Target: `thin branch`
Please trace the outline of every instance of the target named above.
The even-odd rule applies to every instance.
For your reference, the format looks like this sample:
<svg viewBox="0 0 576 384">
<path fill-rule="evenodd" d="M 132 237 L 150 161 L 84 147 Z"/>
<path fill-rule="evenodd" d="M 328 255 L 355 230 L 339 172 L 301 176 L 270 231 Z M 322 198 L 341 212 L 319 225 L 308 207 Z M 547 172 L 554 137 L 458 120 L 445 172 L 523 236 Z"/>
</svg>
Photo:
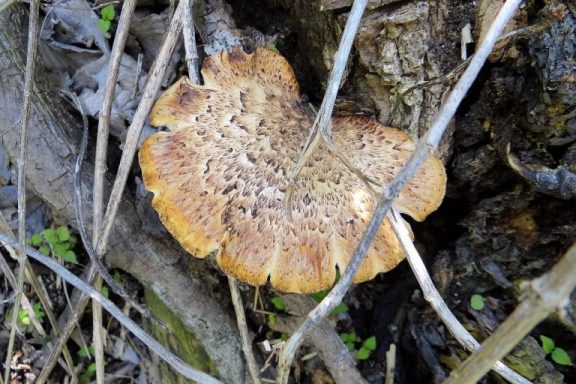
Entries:
<svg viewBox="0 0 576 384">
<path fill-rule="evenodd" d="M 121 324 L 158 356 L 186 378 L 203 383 L 212 384 L 221 384 L 220 381 L 205 373 L 197 370 L 193 368 L 169 351 L 149 335 L 119 309 L 114 303 L 107 299 L 99 292 L 84 281 L 70 272 L 56 261 L 39 253 L 37 250 L 31 247 L 25 247 L 25 251 L 30 257 L 39 262 L 57 274 L 69 283 L 97 302 L 105 309 Z M 0 243 L 5 244 L 14 244 L 17 240 L 0 232 Z"/>
<path fill-rule="evenodd" d="M 198 57 L 196 43 L 194 19 L 193 18 L 193 0 L 185 0 L 183 32 L 185 51 L 185 59 L 187 64 L 188 76 L 194 84 L 199 84 L 200 80 L 200 76 L 198 70 Z"/>
<path fill-rule="evenodd" d="M 101 231 L 102 219 L 104 210 L 103 203 L 104 200 L 103 195 L 106 170 L 107 148 L 108 142 L 111 110 L 114 98 L 118 74 L 125 45 L 128 35 L 131 18 L 136 4 L 136 0 L 126 0 L 123 5 L 112 49 L 108 66 L 107 77 L 104 89 L 102 103 L 99 114 L 98 129 L 96 148 L 96 157 L 94 171 L 93 196 L 93 235 L 92 240 L 95 245 L 98 240 L 98 236 Z"/>
<path fill-rule="evenodd" d="M 456 369 L 445 382 L 445 384 L 470 384 L 475 383 L 486 374 L 495 361 L 504 357 L 539 323 L 554 311 L 560 309 L 567 304 L 571 293 L 576 287 L 576 242 L 549 272 L 525 285 L 524 299 L 513 312 L 483 344 L 479 349 L 467 358 L 465 362 Z"/>
<path fill-rule="evenodd" d="M 255 384 L 260 384 L 260 380 L 259 369 L 253 353 L 252 344 L 249 335 L 244 309 L 237 282 L 232 276 L 228 276 L 228 280 L 230 288 L 231 296 L 235 312 L 242 343 L 242 348 L 245 356 L 252 381 Z"/>
<path fill-rule="evenodd" d="M 410 235 L 399 212 L 392 208 L 389 221 L 401 244 L 411 268 L 423 292 L 425 298 L 430 304 L 451 333 L 461 345 L 470 351 L 477 351 L 480 345 L 458 320 L 450 310 L 436 288 L 423 262 L 410 237 Z M 518 384 L 528 384 L 531 382 L 501 363 L 495 361 L 494 370 L 511 383 Z"/>
<path fill-rule="evenodd" d="M 106 248 L 113 224 L 130 170 L 132 165 L 139 137 L 146 119 L 151 109 L 161 85 L 169 60 L 177 42 L 182 28 L 182 21 L 186 1 L 180 1 L 177 7 L 166 37 L 157 57 L 150 74 L 140 102 L 128 130 L 120 163 L 117 174 L 111 193 L 104 218 L 102 233 L 96 246 L 96 250 L 98 254 L 102 254 Z"/>
<path fill-rule="evenodd" d="M 348 59 L 352 45 L 368 0 L 355 0 L 351 10 L 337 51 L 334 60 L 333 68 L 327 86 L 323 101 L 320 107 L 298 160 L 290 175 L 288 188 L 284 200 L 284 204 L 287 209 L 288 216 L 291 217 L 291 198 L 294 191 L 296 180 L 299 174 L 317 148 L 322 138 L 319 134 L 321 132 L 331 143 L 332 135 L 332 131 L 331 118 L 334 105 Z"/>
<path fill-rule="evenodd" d="M 104 95 L 99 115 L 98 134 L 97 139 L 93 189 L 93 230 L 92 243 L 97 244 L 100 235 L 102 222 L 104 181 L 106 172 L 106 164 L 110 117 L 115 92 L 118 73 L 125 45 L 128 35 L 131 18 L 136 4 L 136 0 L 126 0 L 123 5 L 109 61 L 107 77 L 104 89 Z M 104 338 L 102 330 L 102 310 L 94 300 L 92 304 L 93 314 L 93 334 L 96 368 L 96 376 L 98 384 L 102 384 L 104 380 Z M 98 263 L 102 254 L 95 254 L 91 259 Z M 102 284 L 101 279 L 97 278 L 95 285 L 99 290 Z M 77 196 L 76 200 L 78 200 L 80 186 L 76 186 Z M 76 207 L 77 215 L 81 215 L 81 210 Z M 87 241 L 87 236 L 83 236 L 84 245 Z M 79 222 L 79 228 L 85 229 Z"/>
<path fill-rule="evenodd" d="M 31 0 L 30 4 L 29 25 L 27 49 L 27 57 L 24 84 L 24 98 L 23 111 L 20 140 L 20 149 L 18 161 L 18 179 L 17 183 L 18 193 L 18 259 L 19 267 L 17 277 L 17 284 L 11 322 L 11 329 L 6 354 L 6 358 L 4 382 L 8 383 L 10 380 L 10 368 L 13 352 L 16 334 L 19 309 L 22 295 L 25 275 L 26 253 L 25 249 L 26 243 L 26 179 L 25 170 L 28 153 L 28 144 L 30 112 L 32 91 L 34 80 L 36 54 L 38 43 L 39 17 L 39 0 Z"/>
<path fill-rule="evenodd" d="M 298 348 L 306 334 L 331 312 L 341 301 L 351 283 L 354 276 L 380 227 L 382 222 L 395 199 L 406 184 L 425 161 L 431 151 L 436 149 L 445 130 L 454 115 L 459 104 L 472 84 L 491 51 L 497 39 L 522 0 L 507 0 L 493 22 L 484 40 L 464 73 L 450 94 L 446 102 L 442 107 L 436 120 L 412 156 L 394 179 L 383 190 L 369 224 L 348 265 L 341 278 L 323 301 L 310 314 L 299 330 L 290 337 L 280 355 L 277 383 L 283 384 L 287 383 L 291 364 Z"/>
<path fill-rule="evenodd" d="M 385 384 L 394 384 L 395 369 L 396 363 L 396 345 L 393 343 L 391 343 L 389 349 L 386 353 L 386 365 Z"/>
</svg>

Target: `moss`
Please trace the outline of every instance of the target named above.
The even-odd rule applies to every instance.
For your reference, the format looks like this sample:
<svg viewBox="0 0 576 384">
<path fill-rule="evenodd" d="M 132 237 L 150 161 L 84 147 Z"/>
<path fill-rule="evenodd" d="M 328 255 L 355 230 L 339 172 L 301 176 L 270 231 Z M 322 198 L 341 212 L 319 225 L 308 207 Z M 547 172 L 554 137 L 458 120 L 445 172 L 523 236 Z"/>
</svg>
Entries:
<svg viewBox="0 0 576 384">
<path fill-rule="evenodd" d="M 218 377 L 218 372 L 216 366 L 211 360 L 204 348 L 200 340 L 197 339 L 162 301 L 150 289 L 145 289 L 144 295 L 145 303 L 157 318 L 167 325 L 169 330 L 156 326 L 151 331 L 157 341 L 166 346 L 172 352 L 178 356 L 192 367 L 204 372 L 213 376 Z M 176 384 L 193 383 L 177 373 L 166 363 L 160 361 L 159 366 L 159 371 L 162 384 Z M 146 328 L 152 328 L 150 325 Z"/>
</svg>

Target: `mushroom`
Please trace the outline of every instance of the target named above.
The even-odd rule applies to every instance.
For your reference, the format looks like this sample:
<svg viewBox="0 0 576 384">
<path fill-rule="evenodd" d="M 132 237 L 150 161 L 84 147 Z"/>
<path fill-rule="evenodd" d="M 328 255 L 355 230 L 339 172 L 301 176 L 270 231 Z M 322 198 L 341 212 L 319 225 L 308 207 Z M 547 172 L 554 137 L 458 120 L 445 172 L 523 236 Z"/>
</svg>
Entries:
<svg viewBox="0 0 576 384">
<path fill-rule="evenodd" d="M 368 223 L 377 199 L 368 186 L 323 143 L 318 147 L 296 180 L 291 198 L 291 216 L 283 203 L 289 185 L 289 178 L 314 120 L 314 114 L 299 93 L 299 87 L 292 68 L 281 55 L 269 49 L 258 48 L 251 55 L 238 50 L 216 54 L 204 60 L 202 71 L 205 85 L 194 85 L 185 76 L 161 95 L 151 112 L 151 125 L 168 127 L 170 132 L 159 132 L 147 138 L 140 149 L 139 159 L 146 188 L 154 194 L 152 203 L 164 225 L 189 253 L 201 259 L 212 254 L 224 272 L 252 285 L 262 285 L 268 281 L 279 291 L 302 293 L 315 292 L 331 287 L 336 280 L 336 268 L 344 270 Z M 415 150 L 414 144 L 405 133 L 365 117 L 332 117 L 333 144 L 346 159 L 369 179 L 383 185 L 392 179 Z M 431 156 L 394 203 L 398 210 L 420 222 L 439 207 L 445 193 L 446 175 L 441 161 Z M 405 256 L 389 222 L 385 219 L 355 277 L 357 283 L 372 279 L 377 273 L 392 270 Z"/>
</svg>

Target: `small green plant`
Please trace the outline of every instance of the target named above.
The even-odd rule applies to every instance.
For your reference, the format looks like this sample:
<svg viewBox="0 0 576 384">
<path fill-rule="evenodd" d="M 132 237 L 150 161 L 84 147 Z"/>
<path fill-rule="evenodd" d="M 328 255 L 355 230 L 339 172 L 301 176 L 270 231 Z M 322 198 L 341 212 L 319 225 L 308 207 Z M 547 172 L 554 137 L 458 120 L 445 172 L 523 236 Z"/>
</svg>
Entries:
<svg viewBox="0 0 576 384">
<path fill-rule="evenodd" d="M 86 384 L 90 382 L 96 371 L 96 364 L 97 363 L 93 362 L 87 366 L 85 371 L 81 372 L 79 376 L 78 375 L 78 380 L 80 384 Z"/>
<path fill-rule="evenodd" d="M 75 263 L 77 262 L 77 258 L 75 252 L 72 250 L 77 242 L 77 238 L 71 234 L 67 226 L 61 226 L 55 229 L 49 228 L 45 229 L 39 233 L 35 234 L 27 240 L 28 244 L 38 249 L 40 253 L 47 256 L 50 255 L 52 250 L 56 257 L 65 261 Z"/>
<path fill-rule="evenodd" d="M 276 310 L 283 311 L 286 309 L 286 306 L 284 301 L 282 297 L 278 296 L 276 296 L 271 299 L 271 302 Z"/>
<path fill-rule="evenodd" d="M 471 308 L 478 311 L 482 310 L 485 306 L 485 303 L 486 299 L 481 295 L 479 294 L 475 294 L 471 296 L 470 300 L 470 304 Z"/>
<path fill-rule="evenodd" d="M 101 30 L 104 34 L 107 34 L 110 30 L 111 26 L 111 22 L 114 20 L 115 16 L 115 10 L 113 4 L 109 4 L 107 5 L 101 9 L 100 14 L 100 18 L 98 21 L 98 25 Z"/>
<path fill-rule="evenodd" d="M 570 357 L 567 353 L 563 348 L 556 347 L 554 340 L 544 335 L 540 335 L 540 339 L 542 343 L 542 347 L 545 353 L 551 355 L 552 360 L 556 363 L 560 365 L 569 366 L 573 366 L 573 362 L 571 361 Z"/>
<path fill-rule="evenodd" d="M 349 351 L 353 351 L 358 345 L 360 345 L 355 354 L 356 360 L 366 360 L 370 357 L 372 353 L 376 348 L 376 340 L 375 336 L 371 336 L 362 342 L 361 338 L 354 332 L 349 333 L 341 333 L 340 336 L 341 339 L 347 347 Z"/>
<path fill-rule="evenodd" d="M 78 378 L 79 383 L 85 384 L 91 381 L 94 375 L 96 370 L 96 366 L 95 362 L 91 362 L 90 364 L 86 366 L 86 369 L 79 374 Z M 78 357 L 85 359 L 92 360 L 95 353 L 94 345 L 92 344 L 88 347 L 81 348 L 78 352 Z"/>
<path fill-rule="evenodd" d="M 30 325 L 31 323 L 31 319 L 26 309 L 20 309 L 18 314 L 18 318 L 21 324 L 26 325 Z M 34 304 L 33 305 L 33 309 L 35 317 L 40 321 L 45 317 L 45 314 L 43 309 L 40 303 L 36 303 Z"/>
<path fill-rule="evenodd" d="M 352 333 L 341 333 L 340 336 L 341 339 L 347 347 L 349 351 L 352 351 L 355 347 L 356 343 L 361 341 L 361 339 L 357 336 L 355 332 L 350 332 Z"/>
<path fill-rule="evenodd" d="M 85 347 L 80 349 L 78 352 L 78 356 L 82 358 L 86 358 L 90 359 L 95 353 L 94 345 L 92 343 L 89 347 Z"/>
<path fill-rule="evenodd" d="M 356 359 L 359 360 L 367 360 L 375 350 L 376 348 L 376 340 L 375 336 L 371 336 L 363 342 L 360 348 L 356 353 Z"/>
</svg>

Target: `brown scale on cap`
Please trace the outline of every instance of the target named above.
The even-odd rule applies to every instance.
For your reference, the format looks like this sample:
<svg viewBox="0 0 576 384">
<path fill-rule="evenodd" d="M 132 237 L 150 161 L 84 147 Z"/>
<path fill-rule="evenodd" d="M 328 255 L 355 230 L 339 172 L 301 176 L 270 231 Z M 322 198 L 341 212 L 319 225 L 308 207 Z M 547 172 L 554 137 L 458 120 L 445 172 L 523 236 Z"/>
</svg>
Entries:
<svg viewBox="0 0 576 384">
<path fill-rule="evenodd" d="M 215 253 L 217 262 L 226 273 L 253 285 L 263 285 L 269 279 L 274 288 L 288 292 L 314 292 L 328 288 L 334 283 L 337 265 L 343 271 L 368 224 L 376 200 L 365 184 L 322 144 L 299 175 L 292 198 L 292 217 L 290 221 L 283 202 L 288 186 L 288 176 L 294 167 L 314 119 L 313 113 L 301 99 L 293 70 L 282 56 L 268 49 L 257 49 L 253 54 L 247 54 L 239 50 L 206 58 L 202 70 L 205 86 L 195 85 L 183 77 L 159 98 L 151 113 L 151 124 L 167 126 L 172 131 L 158 133 L 147 138 L 140 150 L 139 158 L 146 188 L 154 193 L 153 204 L 164 224 L 185 249 L 200 259 Z M 354 117 L 334 117 L 332 122 L 335 145 L 348 161 L 372 180 L 385 185 L 395 176 L 414 150 L 414 145 L 405 133 L 364 118 Z M 445 193 L 446 175 L 440 160 L 431 157 L 395 201 L 398 209 L 419 221 L 438 208 Z M 354 279 L 361 283 L 393 268 L 405 257 L 388 221 L 384 222 Z"/>
</svg>

